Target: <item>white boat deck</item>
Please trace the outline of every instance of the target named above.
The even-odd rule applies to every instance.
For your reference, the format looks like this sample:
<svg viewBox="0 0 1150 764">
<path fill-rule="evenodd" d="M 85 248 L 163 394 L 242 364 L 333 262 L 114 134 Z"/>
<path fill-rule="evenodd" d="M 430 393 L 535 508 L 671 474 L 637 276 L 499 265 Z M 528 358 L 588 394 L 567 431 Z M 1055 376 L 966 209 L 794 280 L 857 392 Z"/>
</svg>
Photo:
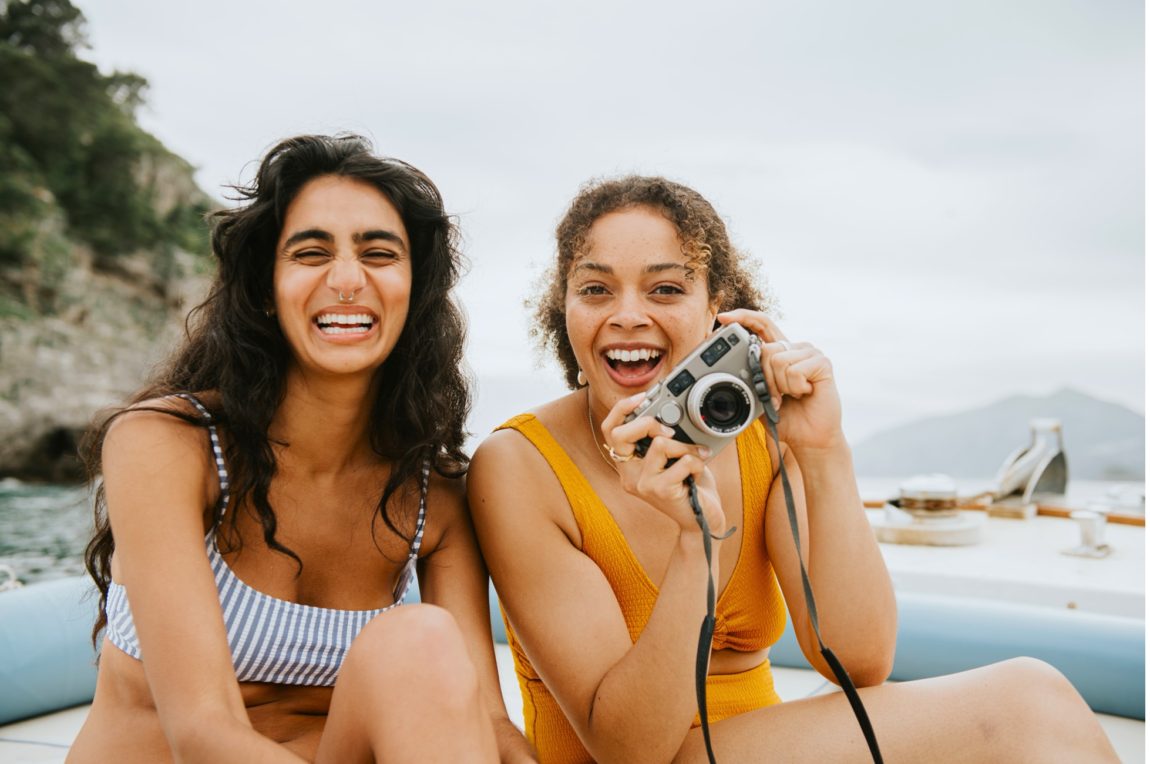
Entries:
<svg viewBox="0 0 1150 764">
<path fill-rule="evenodd" d="M 1145 621 L 1145 529 L 1140 527 L 1109 524 L 1105 536 L 1114 553 L 1100 560 L 1066 556 L 1061 551 L 1078 544 L 1078 529 L 1074 521 L 1038 516 L 1027 521 L 987 518 L 982 543 L 965 547 L 931 547 L 882 544 L 884 556 L 898 592 L 935 594 L 1085 611 Z M 35 762 L 62 762 L 88 711 L 82 706 L 0 727 L 0 764 L 31 764 Z M 1145 722 L 1101 714 L 1097 715 L 1124 763 L 1135 764 L 1145 761 Z M 811 670 L 775 667 L 775 684 L 780 695 L 787 701 L 838 689 Z M 513 720 L 522 725 L 522 711 L 508 646 L 496 645 L 506 706 Z"/>
<path fill-rule="evenodd" d="M 1102 559 L 1068 556 L 1062 551 L 1079 545 L 1079 527 L 1070 519 L 1040 516 L 1025 520 L 985 517 L 979 512 L 967 513 L 985 522 L 982 540 L 973 546 L 922 546 L 884 543 L 880 546 L 897 591 L 973 598 L 1047 607 L 1077 609 L 1101 614 L 1145 619 L 1145 529 L 1139 526 L 1107 524 L 1104 537 L 1112 552 Z M 866 510 L 872 522 L 882 517 L 882 510 Z"/>
</svg>

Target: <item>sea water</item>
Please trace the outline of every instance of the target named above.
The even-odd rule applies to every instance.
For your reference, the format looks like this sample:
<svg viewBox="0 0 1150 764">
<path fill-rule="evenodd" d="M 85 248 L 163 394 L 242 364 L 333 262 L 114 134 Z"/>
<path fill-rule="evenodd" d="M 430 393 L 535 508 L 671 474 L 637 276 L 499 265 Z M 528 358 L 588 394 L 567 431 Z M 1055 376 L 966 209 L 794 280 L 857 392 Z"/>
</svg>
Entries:
<svg viewBox="0 0 1150 764">
<path fill-rule="evenodd" d="M 0 481 L 0 566 L 7 566 L 19 581 L 30 583 L 84 573 L 82 558 L 84 548 L 92 534 L 92 516 L 88 491 L 84 486 L 34 485 L 8 479 Z M 8 578 L 0 572 L 0 585 Z"/>
</svg>

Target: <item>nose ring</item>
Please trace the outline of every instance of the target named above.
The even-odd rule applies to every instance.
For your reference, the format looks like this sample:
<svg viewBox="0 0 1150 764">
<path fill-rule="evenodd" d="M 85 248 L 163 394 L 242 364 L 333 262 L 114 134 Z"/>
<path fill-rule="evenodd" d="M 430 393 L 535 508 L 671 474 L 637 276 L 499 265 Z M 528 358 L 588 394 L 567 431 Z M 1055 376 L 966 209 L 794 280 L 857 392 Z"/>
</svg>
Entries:
<svg viewBox="0 0 1150 764">
<path fill-rule="evenodd" d="M 362 287 L 351 291 L 350 295 L 345 294 L 342 290 L 338 290 L 338 300 L 340 304 L 350 304 L 354 303 L 357 295 L 362 289 Z"/>
</svg>

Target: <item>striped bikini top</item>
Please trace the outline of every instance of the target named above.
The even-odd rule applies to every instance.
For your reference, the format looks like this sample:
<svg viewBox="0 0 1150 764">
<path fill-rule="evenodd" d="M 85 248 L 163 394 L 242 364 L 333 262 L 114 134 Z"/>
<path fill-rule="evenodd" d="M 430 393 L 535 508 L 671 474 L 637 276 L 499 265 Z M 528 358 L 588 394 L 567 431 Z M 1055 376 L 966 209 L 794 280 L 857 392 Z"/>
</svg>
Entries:
<svg viewBox="0 0 1150 764">
<path fill-rule="evenodd" d="M 215 528 L 206 535 L 204 543 L 218 591 L 234 668 L 238 681 L 313 686 L 333 686 L 352 641 L 372 618 L 403 603 L 415 579 L 415 565 L 423 536 L 431 460 L 425 460 L 421 472 L 421 488 L 416 530 L 407 559 L 398 577 L 392 606 L 370 610 L 339 610 L 306 605 L 269 596 L 248 586 L 229 568 L 217 546 Z M 110 581 L 105 610 L 107 617 L 106 636 L 112 644 L 133 658 L 141 659 L 142 655 L 125 587 Z M 193 395 L 179 394 L 192 403 L 208 422 L 208 429 L 221 489 L 217 512 L 221 519 L 228 504 L 228 476 L 217 431 L 209 412 Z"/>
</svg>

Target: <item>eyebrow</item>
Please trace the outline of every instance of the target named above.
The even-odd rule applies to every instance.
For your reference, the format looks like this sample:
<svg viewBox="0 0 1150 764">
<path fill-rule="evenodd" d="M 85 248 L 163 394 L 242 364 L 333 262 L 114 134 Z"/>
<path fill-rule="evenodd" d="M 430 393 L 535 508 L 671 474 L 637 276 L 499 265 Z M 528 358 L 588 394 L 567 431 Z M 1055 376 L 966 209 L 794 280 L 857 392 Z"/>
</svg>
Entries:
<svg viewBox="0 0 1150 764">
<path fill-rule="evenodd" d="M 583 269 L 595 272 L 610 275 L 614 274 L 614 270 L 611 266 L 591 261 L 581 261 L 572 268 L 572 275 Z M 687 271 L 688 269 L 684 264 L 667 262 L 669 263 L 657 263 L 648 265 L 643 268 L 643 273 L 659 273 L 671 270 L 678 270 Z"/>
<path fill-rule="evenodd" d="M 288 237 L 283 246 L 284 250 L 297 243 L 307 240 L 316 239 L 328 242 L 334 241 L 334 237 L 328 232 L 321 229 L 313 228 L 299 231 Z"/>
<path fill-rule="evenodd" d="M 367 241 L 386 241 L 396 244 L 404 253 L 408 250 L 402 237 L 394 232 L 383 229 L 373 229 L 353 234 L 352 241 L 357 244 Z M 330 243 L 334 241 L 334 236 L 325 230 L 316 228 L 310 228 L 293 233 L 284 243 L 283 249 L 287 249 L 300 242 L 315 239 Z"/>
<path fill-rule="evenodd" d="M 355 233 L 352 238 L 355 243 L 361 243 L 367 241 L 386 241 L 397 245 L 404 252 L 408 251 L 406 245 L 402 237 L 395 232 L 383 229 L 373 229 L 360 233 Z"/>
</svg>

